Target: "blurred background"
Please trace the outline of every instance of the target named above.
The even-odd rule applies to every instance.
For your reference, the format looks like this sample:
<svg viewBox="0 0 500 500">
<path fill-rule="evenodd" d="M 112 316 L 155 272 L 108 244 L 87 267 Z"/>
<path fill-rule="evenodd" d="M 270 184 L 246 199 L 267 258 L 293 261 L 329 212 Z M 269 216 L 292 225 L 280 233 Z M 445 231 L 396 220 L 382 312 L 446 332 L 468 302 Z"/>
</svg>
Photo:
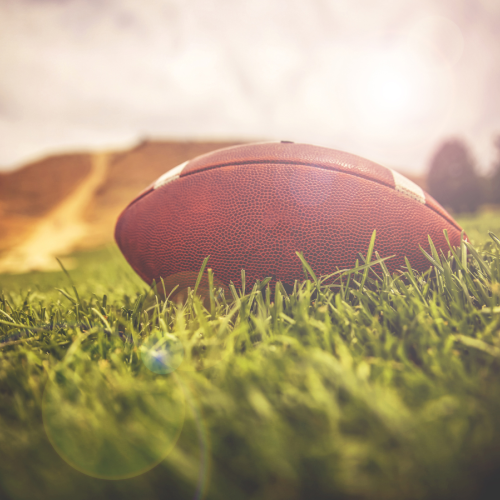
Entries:
<svg viewBox="0 0 500 500">
<path fill-rule="evenodd" d="M 396 169 L 413 179 L 454 212 L 476 211 L 483 204 L 500 202 L 500 1 L 491 0 L 141 0 L 0 0 L 0 273 L 50 269 L 56 263 L 54 257 L 112 242 L 115 218 L 135 194 L 168 169 L 192 157 L 214 149 L 248 141 L 285 140 L 311 143 L 347 151 Z"/>
</svg>

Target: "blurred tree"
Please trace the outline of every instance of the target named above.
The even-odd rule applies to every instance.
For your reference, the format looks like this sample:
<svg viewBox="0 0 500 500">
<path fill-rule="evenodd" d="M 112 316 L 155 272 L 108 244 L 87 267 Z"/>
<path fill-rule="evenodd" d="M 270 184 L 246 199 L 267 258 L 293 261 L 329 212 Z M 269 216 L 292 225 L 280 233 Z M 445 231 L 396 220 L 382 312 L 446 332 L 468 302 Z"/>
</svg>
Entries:
<svg viewBox="0 0 500 500">
<path fill-rule="evenodd" d="M 452 139 L 442 144 L 432 159 L 427 181 L 429 192 L 438 202 L 456 212 L 474 212 L 483 200 L 483 192 L 481 180 L 476 171 L 475 166 L 468 148 L 464 142 L 458 139 Z"/>
<path fill-rule="evenodd" d="M 493 166 L 492 174 L 490 179 L 488 191 L 488 201 L 496 204 L 500 204 L 500 135 L 495 139 L 494 144 L 497 150 L 497 158 Z"/>
</svg>

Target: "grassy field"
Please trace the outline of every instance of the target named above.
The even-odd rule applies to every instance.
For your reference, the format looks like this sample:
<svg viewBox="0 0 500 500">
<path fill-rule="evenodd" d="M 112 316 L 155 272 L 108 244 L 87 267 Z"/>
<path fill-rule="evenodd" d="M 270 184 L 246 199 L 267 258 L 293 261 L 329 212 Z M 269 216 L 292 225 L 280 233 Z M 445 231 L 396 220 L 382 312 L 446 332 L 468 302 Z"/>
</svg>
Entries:
<svg viewBox="0 0 500 500">
<path fill-rule="evenodd" d="M 491 499 L 500 497 L 500 241 L 488 236 L 488 229 L 500 235 L 500 212 L 487 211 L 460 220 L 471 241 L 447 257 L 433 255 L 433 271 L 420 276 L 410 270 L 399 276 L 391 276 L 378 264 L 352 271 L 341 289 L 330 289 L 313 275 L 288 294 L 278 285 L 272 297 L 265 283 L 249 284 L 224 299 L 215 292 L 203 302 L 193 292 L 184 306 L 160 299 L 135 276 L 114 246 L 74 256 L 76 267 L 68 272 L 0 276 L 0 498 L 13 499 L 303 499 Z"/>
</svg>

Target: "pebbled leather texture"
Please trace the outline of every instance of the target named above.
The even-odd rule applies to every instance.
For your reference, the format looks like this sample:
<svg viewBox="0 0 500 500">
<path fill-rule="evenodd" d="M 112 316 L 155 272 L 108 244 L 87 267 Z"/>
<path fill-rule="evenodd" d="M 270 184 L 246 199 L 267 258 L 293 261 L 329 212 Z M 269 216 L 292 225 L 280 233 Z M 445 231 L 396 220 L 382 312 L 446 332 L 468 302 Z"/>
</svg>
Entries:
<svg viewBox="0 0 500 500">
<path fill-rule="evenodd" d="M 301 144 L 272 143 L 238 146 L 206 154 L 188 162 L 177 179 L 159 188 L 146 190 L 129 205 L 119 217 L 115 233 L 116 241 L 131 266 L 147 282 L 166 280 L 166 294 L 178 283 L 181 287 L 193 286 L 204 258 L 210 254 L 209 263 L 220 285 L 228 285 L 231 280 L 240 287 L 241 269 L 246 269 L 247 284 L 270 276 L 289 285 L 304 278 L 301 264 L 295 252 L 300 250 L 318 276 L 353 267 L 359 252 L 366 255 L 373 229 L 377 230 L 375 249 L 382 257 L 396 255 L 385 263 L 391 272 L 404 266 L 405 255 L 416 270 L 425 271 L 429 266 L 418 245 L 429 251 L 427 235 L 431 236 L 436 247 L 447 253 L 448 248 L 442 229 L 447 229 L 451 244 L 459 245 L 461 228 L 441 206 L 426 194 L 424 204 L 396 190 L 391 170 L 348 153 Z"/>
</svg>

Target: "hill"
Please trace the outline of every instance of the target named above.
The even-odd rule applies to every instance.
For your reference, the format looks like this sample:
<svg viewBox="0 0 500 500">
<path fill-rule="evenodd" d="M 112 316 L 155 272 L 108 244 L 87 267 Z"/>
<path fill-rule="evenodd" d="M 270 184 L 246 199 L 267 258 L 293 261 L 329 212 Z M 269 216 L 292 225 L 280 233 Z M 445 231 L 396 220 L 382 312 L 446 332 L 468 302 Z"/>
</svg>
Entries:
<svg viewBox="0 0 500 500">
<path fill-rule="evenodd" d="M 189 159 L 213 150 L 238 144 L 237 142 L 144 141 L 132 149 L 118 152 L 78 153 L 52 156 L 30 164 L 16 171 L 0 174 L 0 272 L 24 272 L 32 270 L 47 270 L 56 267 L 55 256 L 68 254 L 77 250 L 99 246 L 112 241 L 115 221 L 121 211 L 134 196 L 166 171 Z"/>
</svg>

